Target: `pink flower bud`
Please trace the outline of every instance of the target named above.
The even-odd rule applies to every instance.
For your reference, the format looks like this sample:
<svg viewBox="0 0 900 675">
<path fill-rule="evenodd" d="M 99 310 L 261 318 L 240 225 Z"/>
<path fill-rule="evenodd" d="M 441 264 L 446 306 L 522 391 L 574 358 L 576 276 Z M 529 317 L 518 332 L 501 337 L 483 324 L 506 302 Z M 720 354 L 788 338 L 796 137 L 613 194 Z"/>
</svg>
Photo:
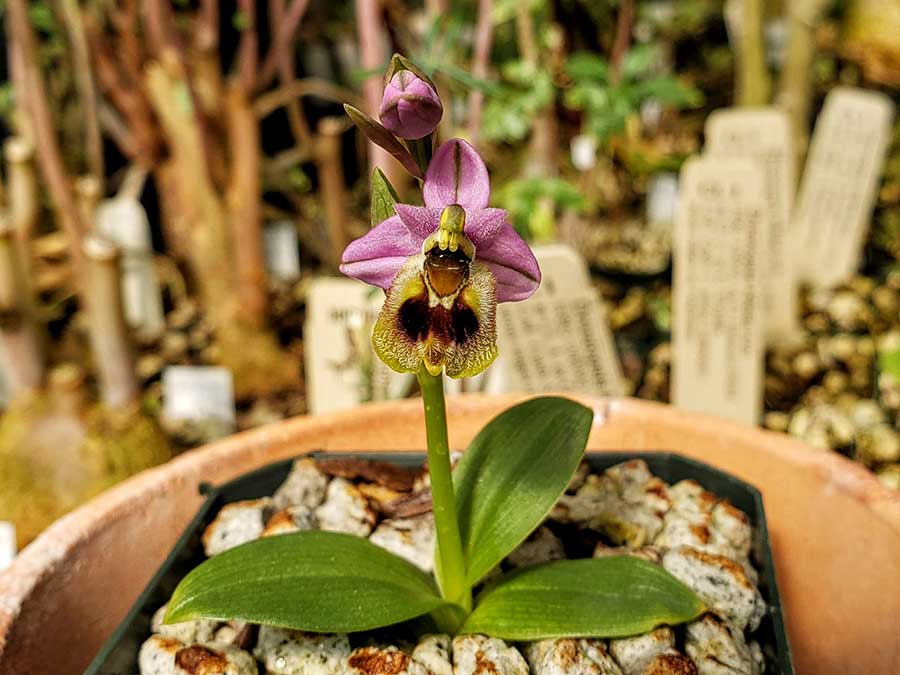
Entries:
<svg viewBox="0 0 900 675">
<path fill-rule="evenodd" d="M 411 140 L 421 139 L 434 131 L 441 119 L 443 111 L 441 102 L 434 88 L 409 70 L 400 70 L 394 74 L 384 91 L 380 112 L 380 118 L 383 126 L 400 138 Z"/>
</svg>

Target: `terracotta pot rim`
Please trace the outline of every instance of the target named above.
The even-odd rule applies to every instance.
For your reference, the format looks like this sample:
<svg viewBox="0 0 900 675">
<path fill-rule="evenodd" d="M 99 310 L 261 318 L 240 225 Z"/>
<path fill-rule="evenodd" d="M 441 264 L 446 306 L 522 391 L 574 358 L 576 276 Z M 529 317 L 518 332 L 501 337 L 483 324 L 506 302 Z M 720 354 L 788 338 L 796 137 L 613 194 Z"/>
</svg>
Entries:
<svg viewBox="0 0 900 675">
<path fill-rule="evenodd" d="M 0 574 L 0 608 L 15 605 L 18 598 L 26 597 L 31 586 L 26 580 L 36 581 L 40 569 L 64 558 L 73 544 L 80 540 L 86 532 L 99 526 L 117 510 L 141 495 L 150 495 L 185 468 L 207 462 L 217 455 L 225 456 L 242 447 L 270 442 L 272 436 L 290 436 L 299 428 L 331 427 L 352 420 L 358 422 L 360 415 L 375 419 L 398 408 L 417 409 L 420 404 L 417 399 L 366 404 L 358 408 L 317 416 L 301 416 L 235 434 L 223 439 L 188 451 L 161 466 L 146 470 L 105 491 L 56 521 L 17 556 L 12 565 Z M 752 430 L 760 436 L 760 449 L 786 458 L 795 463 L 808 465 L 830 479 L 833 484 L 862 499 L 900 533 L 900 495 L 883 484 L 866 468 L 835 452 L 819 450 L 786 435 L 700 413 L 681 410 L 665 404 L 630 398 L 604 399 L 560 393 L 585 403 L 595 411 L 594 427 L 602 426 L 621 413 L 676 416 L 691 424 L 715 422 L 725 432 L 745 434 Z M 448 397 L 448 405 L 454 408 L 477 407 L 486 400 L 505 400 L 512 404 L 530 396 L 507 395 L 500 397 L 481 394 Z M 399 448 L 390 452 L 415 452 L 414 448 Z M 780 449 L 788 444 L 790 456 Z"/>
</svg>

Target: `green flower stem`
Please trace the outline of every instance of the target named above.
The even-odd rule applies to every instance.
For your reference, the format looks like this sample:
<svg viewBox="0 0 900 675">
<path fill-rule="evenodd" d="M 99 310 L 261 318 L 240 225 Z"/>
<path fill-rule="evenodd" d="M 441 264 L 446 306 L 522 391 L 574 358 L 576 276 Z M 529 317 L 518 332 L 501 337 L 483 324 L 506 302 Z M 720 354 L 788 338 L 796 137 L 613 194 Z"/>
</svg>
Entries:
<svg viewBox="0 0 900 675">
<path fill-rule="evenodd" d="M 437 538 L 438 568 L 442 594 L 445 599 L 460 606 L 468 613 L 472 607 L 471 589 L 466 582 L 466 570 L 456 509 L 452 478 L 442 374 L 431 376 L 424 367 L 417 373 L 423 399 L 426 425 L 428 464 L 431 483 L 433 509 Z"/>
</svg>

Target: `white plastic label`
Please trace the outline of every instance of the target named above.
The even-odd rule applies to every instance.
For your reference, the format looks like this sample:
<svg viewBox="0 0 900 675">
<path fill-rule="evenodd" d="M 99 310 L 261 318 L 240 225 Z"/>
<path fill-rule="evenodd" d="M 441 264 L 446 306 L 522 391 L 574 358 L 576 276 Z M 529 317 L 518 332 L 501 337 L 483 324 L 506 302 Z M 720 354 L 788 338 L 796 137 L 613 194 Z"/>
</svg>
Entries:
<svg viewBox="0 0 900 675">
<path fill-rule="evenodd" d="M 803 277 L 816 286 L 825 287 L 836 285 L 853 275 L 859 265 L 875 201 L 883 164 L 891 136 L 894 106 L 888 97 L 881 93 L 846 87 L 837 87 L 829 93 L 816 123 L 798 196 L 794 220 L 800 239 L 798 254 Z"/>
<path fill-rule="evenodd" d="M 676 224 L 673 257 L 673 334 L 672 401 L 678 407 L 718 415 L 751 424 L 757 423 L 761 411 L 763 364 L 763 265 L 768 225 L 767 218 L 764 175 L 759 165 L 750 160 L 707 158 L 694 158 L 684 164 L 681 174 L 681 196 Z"/>
<path fill-rule="evenodd" d="M 204 366 L 169 366 L 164 369 L 162 377 L 163 395 L 163 417 L 168 421 L 200 421 L 214 419 L 225 423 L 233 427 L 235 423 L 235 409 L 233 380 L 232 373 L 225 368 Z"/>
</svg>

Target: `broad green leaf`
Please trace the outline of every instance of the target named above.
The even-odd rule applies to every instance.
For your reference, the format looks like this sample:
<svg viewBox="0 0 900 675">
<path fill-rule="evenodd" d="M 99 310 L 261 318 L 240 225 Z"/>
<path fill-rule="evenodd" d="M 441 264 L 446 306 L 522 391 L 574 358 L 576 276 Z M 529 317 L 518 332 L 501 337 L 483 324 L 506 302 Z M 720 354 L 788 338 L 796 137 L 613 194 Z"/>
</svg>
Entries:
<svg viewBox="0 0 900 675">
<path fill-rule="evenodd" d="M 344 104 L 344 110 L 356 126 L 366 135 L 369 140 L 383 148 L 399 161 L 408 172 L 416 178 L 420 178 L 424 175 L 407 148 L 389 131 L 382 125 L 374 119 L 360 110 L 348 104 Z"/>
<path fill-rule="evenodd" d="M 648 75 L 660 62 L 661 54 L 659 47 L 655 44 L 640 44 L 632 47 L 623 57 L 621 71 L 622 79 L 626 81 L 631 81 L 639 79 Z"/>
<path fill-rule="evenodd" d="M 376 167 L 373 172 L 371 186 L 371 227 L 374 227 L 390 217 L 396 215 L 394 205 L 399 202 L 399 197 L 387 178 L 381 170 Z"/>
<path fill-rule="evenodd" d="M 531 640 L 566 637 L 590 637 L 613 638 L 644 633 L 662 624 L 674 625 L 691 620 L 704 612 L 704 606 L 691 590 L 659 566 L 631 556 L 618 556 L 553 562 L 525 569 L 503 580 L 479 597 L 477 606 L 462 628 L 462 633 L 482 633 L 508 640 Z"/>
<path fill-rule="evenodd" d="M 607 61 L 603 58 L 595 54 L 589 52 L 581 51 L 573 54 L 567 59 L 565 68 L 569 75 L 576 80 L 586 80 L 607 84 L 609 75 L 609 66 Z"/>
<path fill-rule="evenodd" d="M 348 632 L 366 630 L 398 623 L 445 607 L 446 603 L 440 598 L 430 577 L 408 562 L 359 537 L 331 532 L 309 531 L 260 539 L 226 551 L 211 558 L 190 572 L 177 587 L 169 603 L 165 622 L 172 623 L 201 618 L 245 621 L 316 632 Z"/>
<path fill-rule="evenodd" d="M 467 579 L 473 585 L 480 580 L 527 537 L 544 519 L 565 489 L 583 454 L 593 419 L 592 410 L 571 400 L 558 397 L 541 397 L 526 401 L 507 410 L 488 423 L 473 441 L 454 472 L 454 481 L 463 547 L 467 565 Z"/>
</svg>

